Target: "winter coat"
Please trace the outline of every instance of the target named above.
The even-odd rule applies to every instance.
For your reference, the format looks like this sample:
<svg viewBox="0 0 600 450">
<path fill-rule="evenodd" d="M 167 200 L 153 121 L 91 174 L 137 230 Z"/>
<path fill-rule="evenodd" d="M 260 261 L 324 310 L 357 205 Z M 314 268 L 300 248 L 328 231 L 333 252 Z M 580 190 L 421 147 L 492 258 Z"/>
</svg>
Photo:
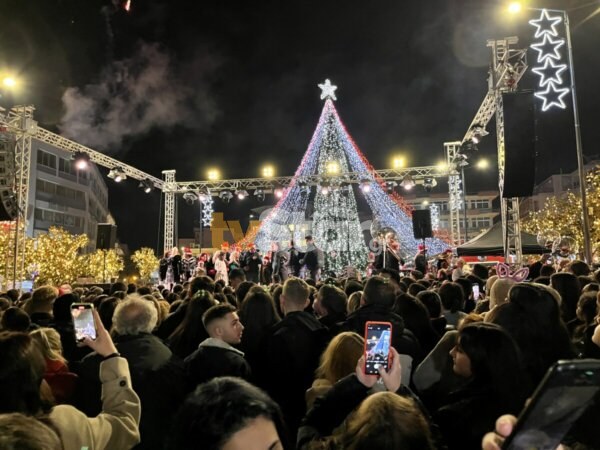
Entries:
<svg viewBox="0 0 600 450">
<path fill-rule="evenodd" d="M 115 345 L 120 354 L 128 361 L 131 373 L 131 378 L 134 390 L 140 397 L 143 412 L 140 426 L 141 442 L 137 449 L 162 449 L 163 441 L 170 427 L 170 419 L 184 398 L 186 385 L 183 364 L 159 338 L 147 333 L 141 333 L 137 335 L 118 335 L 114 336 Z M 102 358 L 97 354 L 93 353 L 84 358 L 78 369 L 80 390 L 77 396 L 77 403 L 82 411 L 92 416 L 99 412 L 100 387 L 98 377 L 98 366 Z"/>
<path fill-rule="evenodd" d="M 199 348 L 186 358 L 184 362 L 185 370 L 188 381 L 193 389 L 199 384 L 210 380 L 215 377 L 228 376 L 239 377 L 248 380 L 251 378 L 251 370 L 249 365 L 244 358 L 244 353 L 221 340 L 209 338 L 200 343 Z"/>
<path fill-rule="evenodd" d="M 286 423 L 293 436 L 305 412 L 305 392 L 311 385 L 321 354 L 329 341 L 329 332 L 313 315 L 305 311 L 288 313 L 280 322 L 273 326 L 265 348 L 267 369 L 265 382 L 261 383 L 276 402 L 281 406 Z"/>
<path fill-rule="evenodd" d="M 52 409 L 49 416 L 52 423 L 59 432 L 63 445 L 63 450 L 80 450 L 84 448 L 91 450 L 131 449 L 140 439 L 139 427 L 141 408 L 140 400 L 132 388 L 129 367 L 126 359 L 117 357 L 108 359 L 99 365 L 99 378 L 102 384 L 102 406 L 100 414 L 92 418 L 88 417 L 82 412 L 69 405 L 58 405 Z"/>
</svg>

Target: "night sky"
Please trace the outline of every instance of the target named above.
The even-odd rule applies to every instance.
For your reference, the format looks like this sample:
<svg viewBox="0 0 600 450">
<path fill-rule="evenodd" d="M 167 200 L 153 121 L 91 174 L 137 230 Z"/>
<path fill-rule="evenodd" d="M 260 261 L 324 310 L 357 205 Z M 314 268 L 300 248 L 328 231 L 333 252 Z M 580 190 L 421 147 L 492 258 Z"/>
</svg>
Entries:
<svg viewBox="0 0 600 450">
<path fill-rule="evenodd" d="M 272 163 L 280 176 L 293 174 L 307 147 L 322 108 L 317 84 L 329 77 L 338 87 L 336 106 L 352 137 L 376 168 L 388 167 L 393 153 L 404 153 L 410 165 L 431 165 L 443 158 L 443 141 L 461 140 L 487 90 L 486 76 L 491 56 L 485 40 L 515 35 L 528 44 L 533 29 L 524 19 L 502 17 L 500 1 L 463 0 L 393 1 L 227 1 L 132 0 L 129 14 L 117 0 L 0 0 L 0 71 L 11 68 L 26 81 L 21 92 L 0 98 L 0 105 L 32 103 L 40 124 L 156 176 L 166 169 L 176 169 L 179 181 L 204 179 L 208 166 L 218 167 L 225 178 L 259 177 L 262 164 Z M 584 152 L 589 157 L 599 153 L 600 117 L 598 78 L 600 62 L 597 46 L 600 41 L 600 15 L 583 22 L 597 6 L 580 7 L 589 1 L 540 1 L 531 6 L 575 9 L 570 13 Z M 109 178 L 109 206 L 119 226 L 119 239 L 134 249 L 144 246 L 156 247 L 159 230 L 160 194 L 144 195 L 133 180 L 116 186 Z M 551 173 L 576 168 L 572 113 L 571 109 L 538 116 L 538 181 Z M 224 204 L 215 200 L 215 209 L 245 224 L 253 202 Z M 199 210 L 180 203 L 178 237 L 189 237 Z M 498 176 L 468 173 L 468 189 L 495 188 Z M 480 155 L 495 158 L 494 121 L 487 126 L 490 134 L 479 147 Z M 527 76 L 519 86 L 533 88 L 534 77 Z M 445 190 L 448 184 L 441 182 L 436 189 Z M 536 54 L 530 52 L 530 66 Z"/>
</svg>

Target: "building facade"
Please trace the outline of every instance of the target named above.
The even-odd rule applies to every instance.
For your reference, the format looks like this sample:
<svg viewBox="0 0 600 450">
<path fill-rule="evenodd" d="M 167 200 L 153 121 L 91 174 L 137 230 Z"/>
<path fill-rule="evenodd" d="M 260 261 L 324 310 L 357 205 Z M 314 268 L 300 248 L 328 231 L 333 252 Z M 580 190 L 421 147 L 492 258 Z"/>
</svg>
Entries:
<svg viewBox="0 0 600 450">
<path fill-rule="evenodd" d="M 27 225 L 27 234 L 34 237 L 47 232 L 51 226 L 61 227 L 73 234 L 86 234 L 89 239 L 87 251 L 95 250 L 98 223 L 114 222 L 109 214 L 108 205 L 108 190 L 102 175 L 95 164 L 91 164 L 87 170 L 77 170 L 74 166 L 70 153 L 45 143 L 32 139 L 32 147 Z"/>
</svg>

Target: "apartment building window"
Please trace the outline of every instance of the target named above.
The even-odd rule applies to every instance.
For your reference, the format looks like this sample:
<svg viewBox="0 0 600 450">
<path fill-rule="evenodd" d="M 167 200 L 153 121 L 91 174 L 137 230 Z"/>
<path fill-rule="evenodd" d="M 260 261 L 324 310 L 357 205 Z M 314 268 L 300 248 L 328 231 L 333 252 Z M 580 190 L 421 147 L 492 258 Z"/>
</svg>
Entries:
<svg viewBox="0 0 600 450">
<path fill-rule="evenodd" d="M 76 176 L 76 170 L 71 160 L 67 160 L 62 158 L 60 158 L 59 163 L 59 171 L 62 172 Z"/>
<path fill-rule="evenodd" d="M 486 209 L 490 208 L 489 204 L 489 200 L 472 200 L 471 203 L 470 208 L 473 209 Z"/>
<path fill-rule="evenodd" d="M 54 169 L 56 169 L 56 156 L 52 154 L 39 149 L 38 148 L 37 157 L 37 163 L 40 165 Z"/>
<path fill-rule="evenodd" d="M 478 218 L 473 218 L 471 221 L 471 227 L 476 228 L 489 228 L 490 224 L 490 219 L 486 217 L 480 217 Z"/>
</svg>

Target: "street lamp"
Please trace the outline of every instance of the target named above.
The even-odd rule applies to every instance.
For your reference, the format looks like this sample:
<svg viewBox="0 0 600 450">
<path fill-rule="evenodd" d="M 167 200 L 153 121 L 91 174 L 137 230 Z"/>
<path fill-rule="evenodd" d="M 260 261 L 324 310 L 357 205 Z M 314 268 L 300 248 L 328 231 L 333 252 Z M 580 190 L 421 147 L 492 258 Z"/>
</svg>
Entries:
<svg viewBox="0 0 600 450">
<path fill-rule="evenodd" d="M 207 173 L 208 180 L 213 181 L 219 180 L 220 178 L 220 173 L 218 169 L 212 168 L 208 170 Z"/>
<path fill-rule="evenodd" d="M 481 170 L 485 170 L 489 168 L 490 164 L 488 160 L 486 159 L 480 159 L 475 165 L 476 168 Z"/>
<path fill-rule="evenodd" d="M 577 157 L 580 193 L 582 204 L 582 214 L 584 245 L 584 250 L 586 261 L 591 265 L 592 257 L 590 230 L 587 202 L 587 196 L 585 186 L 585 175 L 581 134 L 577 99 L 572 46 L 570 26 L 567 10 L 549 9 L 526 7 L 530 10 L 550 12 L 561 14 L 564 19 L 567 48 L 567 52 L 570 76 L 570 86 L 573 110 Z M 514 14 L 519 12 L 523 9 L 520 3 L 516 2 L 512 2 L 508 8 L 509 12 Z"/>
</svg>

